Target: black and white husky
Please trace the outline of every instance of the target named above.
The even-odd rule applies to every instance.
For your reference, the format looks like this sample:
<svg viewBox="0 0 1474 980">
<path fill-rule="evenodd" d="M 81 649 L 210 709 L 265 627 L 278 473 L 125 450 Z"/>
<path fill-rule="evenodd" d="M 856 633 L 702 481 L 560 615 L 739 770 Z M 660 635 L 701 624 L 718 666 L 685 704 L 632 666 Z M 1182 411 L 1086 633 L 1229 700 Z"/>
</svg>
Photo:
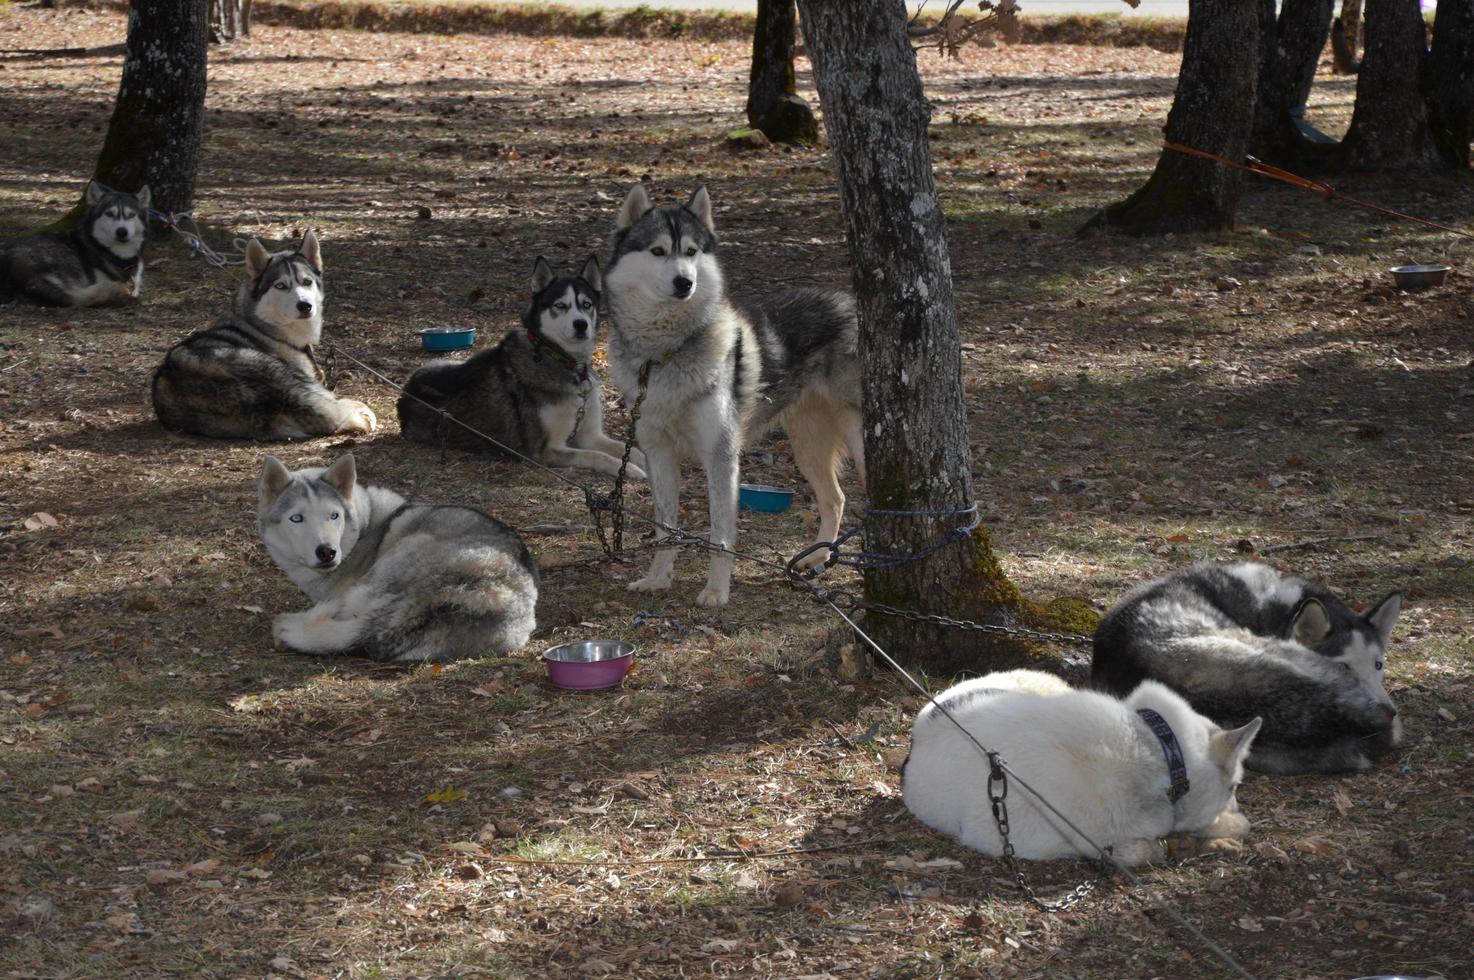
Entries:
<svg viewBox="0 0 1474 980">
<path fill-rule="evenodd" d="M 135 194 L 106 190 L 94 180 L 86 186 L 84 216 L 70 232 L 48 231 L 0 243 L 0 302 L 16 299 L 43 306 L 84 307 L 124 304 L 141 296 L 143 269 L 141 254 L 145 242 L 150 192 L 146 185 Z"/>
<path fill-rule="evenodd" d="M 1401 607 L 1401 593 L 1392 593 L 1365 614 L 1357 614 L 1324 587 L 1280 573 L 1262 563 L 1202 563 L 1139 586 L 1106 613 L 1095 634 L 1091 685 L 1122 697 L 1145 679 L 1157 680 L 1182 693 L 1198 711 L 1222 725 L 1235 727 L 1258 715 L 1265 721 L 1247 762 L 1250 768 L 1273 773 L 1327 772 L 1368 768 L 1373 757 L 1401 742 L 1401 721 L 1382 681 L 1386 650 Z"/>
<path fill-rule="evenodd" d="M 327 467 L 290 471 L 275 456 L 266 457 L 258 482 L 258 529 L 272 559 L 315 603 L 309 610 L 276 616 L 272 633 L 279 644 L 301 652 L 320 655 L 355 654 L 378 660 L 421 661 L 506 654 L 525 645 L 534 628 L 539 569 L 516 532 L 479 510 L 466 507 L 407 504 L 397 492 L 358 483 L 353 455 L 342 456 Z"/>
<path fill-rule="evenodd" d="M 532 296 L 520 330 L 509 331 L 498 345 L 463 362 L 441 361 L 422 366 L 411 376 L 397 405 L 402 435 L 417 441 L 491 453 L 499 452 L 498 446 L 441 415 L 442 411 L 516 452 L 557 465 L 577 466 L 612 475 L 619 471 L 624 446 L 603 432 L 601 387 L 591 362 L 596 344 L 601 283 L 597 259 L 590 255 L 577 276 L 557 276 L 545 258 L 536 259 L 531 285 Z M 627 474 L 637 479 L 645 479 L 643 452 L 633 448 Z"/>
<path fill-rule="evenodd" d="M 193 334 L 170 349 L 152 379 L 152 400 L 158 419 L 167 428 L 220 438 L 282 440 L 345 433 L 371 433 L 378 423 L 373 411 L 361 401 L 339 398 L 327 390 L 311 347 L 320 341 L 325 294 L 322 259 L 316 236 L 309 230 L 299 249 L 270 254 L 253 238 L 246 251 L 246 279 L 236 294 L 233 311 L 208 329 Z"/>
<path fill-rule="evenodd" d="M 605 282 L 613 322 L 608 349 L 610 374 L 629 404 L 641 401 L 636 434 L 647 459 L 656 520 L 669 528 L 678 525 L 681 459 L 694 457 L 704 468 L 708 486 L 712 543 L 729 549 L 735 546 L 739 455 L 746 441 L 777 422 L 786 430 L 798 467 L 817 495 L 820 542 L 835 539 L 846 500 L 838 484 L 839 467 L 848 455 L 864 480 L 860 378 L 854 301 L 847 293 L 810 288 L 790 290 L 747 307 L 732 303 L 725 292 L 709 195 L 703 186 L 682 207 L 654 208 L 642 184 L 629 191 L 618 217 Z M 716 550 L 698 604 L 719 605 L 728 602 L 733 558 Z M 660 590 L 672 585 L 675 550 L 659 550 L 646 575 L 628 586 L 634 590 Z M 828 554 L 815 552 L 806 563 L 821 563 Z"/>
</svg>

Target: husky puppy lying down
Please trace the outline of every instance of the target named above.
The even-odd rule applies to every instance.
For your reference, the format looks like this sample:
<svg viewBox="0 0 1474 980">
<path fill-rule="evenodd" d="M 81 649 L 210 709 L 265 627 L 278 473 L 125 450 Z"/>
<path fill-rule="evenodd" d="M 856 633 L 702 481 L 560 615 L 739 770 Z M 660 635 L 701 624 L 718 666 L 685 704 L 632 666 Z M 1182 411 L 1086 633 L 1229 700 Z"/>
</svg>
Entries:
<svg viewBox="0 0 1474 980">
<path fill-rule="evenodd" d="M 1162 685 L 1145 681 L 1124 701 L 1096 692 L 1072 690 L 1056 677 L 1032 671 L 1012 671 L 967 681 L 943 692 L 935 700 L 986 748 L 998 752 L 1011 769 L 1094 841 L 1129 866 L 1162 860 L 1165 853 L 1158 838 L 1183 831 L 1204 840 L 1245 837 L 1250 826 L 1238 809 L 1235 792 L 1243 771 L 1242 763 L 1261 724 L 1257 718 L 1237 730 L 1225 731 L 1192 710 L 1183 699 Z M 909 810 L 925 824 L 989 855 L 1003 854 L 988 794 L 989 759 L 931 703 L 922 708 L 913 727 L 911 752 L 903 770 L 903 799 Z M 1016 781 L 1010 781 L 1007 799 L 1011 841 L 1019 858 L 1044 859 L 1095 856 L 1095 851 Z"/>
<path fill-rule="evenodd" d="M 1401 607 L 1401 594 L 1393 592 L 1365 614 L 1358 614 L 1325 588 L 1254 562 L 1208 563 L 1195 565 L 1137 587 L 1106 613 L 1095 633 L 1091 683 L 1099 690 L 1122 696 L 1148 677 L 1174 688 L 1202 713 L 1223 725 L 1236 725 L 1258 715 L 1265 723 L 1247 761 L 1249 768 L 1272 773 L 1328 772 L 1369 768 L 1372 758 L 1401 742 L 1401 721 L 1382 681 L 1388 643 Z"/>
<path fill-rule="evenodd" d="M 311 609 L 277 616 L 272 629 L 277 643 L 300 652 L 319 655 L 349 654 L 394 661 L 442 660 L 504 654 L 524 646 L 534 629 L 539 579 L 537 566 L 516 532 L 477 509 L 455 506 L 412 505 L 392 491 L 357 483 L 354 457 L 349 453 L 327 467 L 289 471 L 277 457 L 267 455 L 258 482 L 258 528 L 272 560 L 315 602 Z"/>
<path fill-rule="evenodd" d="M 145 242 L 150 191 L 146 185 L 135 194 L 106 190 L 95 180 L 88 183 L 85 193 L 85 210 L 79 223 L 68 232 L 48 231 L 0 242 L 0 303 L 15 299 L 43 306 L 84 307 L 126 304 L 140 296 L 144 269 L 141 254 Z"/>
</svg>

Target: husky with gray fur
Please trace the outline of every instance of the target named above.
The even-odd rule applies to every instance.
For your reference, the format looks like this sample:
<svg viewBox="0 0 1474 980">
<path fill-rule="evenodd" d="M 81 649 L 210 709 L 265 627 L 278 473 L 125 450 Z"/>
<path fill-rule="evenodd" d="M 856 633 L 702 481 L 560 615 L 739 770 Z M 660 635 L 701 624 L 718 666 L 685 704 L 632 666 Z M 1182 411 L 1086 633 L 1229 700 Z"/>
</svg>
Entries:
<svg viewBox="0 0 1474 980">
<path fill-rule="evenodd" d="M 313 655 L 354 654 L 377 660 L 410 661 L 441 660 L 505 654 L 525 645 L 534 629 L 539 579 L 537 566 L 516 532 L 481 511 L 469 507 L 407 504 L 398 493 L 357 482 L 354 457 L 349 453 L 326 467 L 289 471 L 276 457 L 267 455 L 258 482 L 258 528 L 271 558 L 315 603 L 307 611 L 278 615 L 272 632 L 279 645 Z"/>
<path fill-rule="evenodd" d="M 163 427 L 211 437 L 276 441 L 344 433 L 371 433 L 378 423 L 372 410 L 361 401 L 339 398 L 326 389 L 312 349 L 320 340 L 325 293 L 321 252 L 315 234 L 307 232 L 300 249 L 269 254 L 255 238 L 246 250 L 246 279 L 236 294 L 233 311 L 208 329 L 193 334 L 170 349 L 152 379 L 152 401 Z"/>
<path fill-rule="evenodd" d="M 0 243 L 0 303 L 17 300 L 45 306 L 80 307 L 119 305 L 135 300 L 141 295 L 143 268 L 141 252 L 145 243 L 150 192 L 146 185 L 135 194 L 106 190 L 94 180 L 88 183 L 85 193 L 85 210 L 77 226 L 66 232 L 48 231 Z"/>
<path fill-rule="evenodd" d="M 1101 621 L 1094 639 L 1092 686 L 1120 695 L 1148 678 L 1167 684 L 1188 699 L 1197 710 L 1223 725 L 1236 725 L 1260 715 L 1265 723 L 1247 763 L 1250 768 L 1273 773 L 1328 772 L 1369 768 L 1374 757 L 1402 741 L 1401 721 L 1382 680 L 1387 648 L 1401 605 L 1401 593 L 1392 593 L 1363 615 L 1354 612 L 1326 588 L 1252 562 L 1199 564 L 1138 587 L 1114 606 Z"/>
<path fill-rule="evenodd" d="M 536 259 L 531 285 L 532 296 L 520 330 L 509 331 L 497 346 L 461 362 L 446 360 L 424 365 L 412 374 L 397 405 L 401 431 L 407 439 L 489 453 L 499 453 L 499 447 L 476 433 L 484 433 L 515 452 L 555 465 L 577 466 L 614 476 L 619 470 L 624 447 L 603 432 L 601 386 L 591 363 L 596 344 L 601 283 L 597 259 L 590 255 L 577 276 L 557 276 L 545 258 Z M 627 474 L 637 479 L 645 479 L 643 453 L 633 448 Z M 442 411 L 477 432 L 442 417 Z"/>
<path fill-rule="evenodd" d="M 1008 795 L 1009 837 L 1020 858 L 1043 859 L 1095 856 L 1093 848 L 1037 800 L 1042 796 L 1096 844 L 1111 848 L 1116 859 L 1130 866 L 1159 861 L 1165 857 L 1159 837 L 1185 832 L 1205 841 L 1244 838 L 1250 825 L 1237 806 L 1235 790 L 1242 777 L 1243 760 L 1261 724 L 1257 718 L 1235 731 L 1224 731 L 1165 686 L 1147 680 L 1122 701 L 1098 692 L 1072 690 L 1055 676 L 1029 671 L 1014 671 L 973 679 L 941 693 L 918 714 L 901 780 L 906 807 L 925 824 L 995 857 L 1004 850 L 988 799 L 989 761 L 972 739 L 1000 755 L 1028 787 L 1011 780 Z M 1185 764 L 1186 791 L 1175 795 L 1171 769 L 1161 741 L 1138 711 L 1149 708 L 1167 722 Z"/>
<path fill-rule="evenodd" d="M 726 295 L 709 195 L 703 186 L 681 207 L 654 208 L 642 184 L 629 191 L 618 217 L 605 282 L 613 322 L 608 347 L 610 373 L 629 405 L 641 401 L 636 433 L 647 460 L 656 521 L 668 527 L 678 526 L 681 459 L 699 460 L 707 479 L 712 543 L 727 549 L 735 547 L 740 453 L 747 442 L 778 422 L 786 430 L 799 469 L 816 493 L 819 518 L 818 541 L 835 539 L 846 500 L 837 481 L 844 458 L 852 458 L 864 483 L 860 376 L 854 301 L 848 293 L 810 288 L 790 290 L 749 305 L 735 304 Z M 696 601 L 704 606 L 728 602 L 733 557 L 713 551 L 706 584 Z M 658 550 L 646 575 L 628 586 L 639 591 L 667 589 L 672 583 L 675 549 Z M 828 552 L 815 552 L 804 563 L 811 567 L 824 561 Z"/>
</svg>

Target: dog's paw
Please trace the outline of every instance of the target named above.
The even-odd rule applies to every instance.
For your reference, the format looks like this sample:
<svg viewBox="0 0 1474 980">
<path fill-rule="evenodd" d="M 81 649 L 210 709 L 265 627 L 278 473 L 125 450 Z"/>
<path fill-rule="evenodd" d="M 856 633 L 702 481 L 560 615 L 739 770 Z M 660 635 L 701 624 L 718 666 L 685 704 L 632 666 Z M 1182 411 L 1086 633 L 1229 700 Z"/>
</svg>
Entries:
<svg viewBox="0 0 1474 980">
<path fill-rule="evenodd" d="M 1206 829 L 1195 835 L 1201 841 L 1224 839 L 1242 840 L 1248 836 L 1250 828 L 1250 821 L 1239 810 L 1223 810 Z"/>
<path fill-rule="evenodd" d="M 303 633 L 308 621 L 308 616 L 304 613 L 283 613 L 274 618 L 272 631 L 275 644 L 278 648 L 297 649 L 303 645 Z"/>
<path fill-rule="evenodd" d="M 829 548 L 819 548 L 803 558 L 803 559 L 796 563 L 796 567 L 801 571 L 805 571 L 820 567 L 829 560 L 831 552 Z"/>
<path fill-rule="evenodd" d="M 1214 838 L 1197 841 L 1198 853 L 1241 853 L 1244 849 L 1244 844 L 1240 839 L 1232 838 Z"/>
<path fill-rule="evenodd" d="M 698 605 L 711 607 L 725 605 L 729 600 L 729 586 L 724 585 L 720 587 L 708 584 L 695 598 Z"/>
<path fill-rule="evenodd" d="M 648 476 L 645 470 L 631 461 L 626 468 L 626 478 L 644 482 L 648 482 Z"/>
<path fill-rule="evenodd" d="M 643 592 L 661 591 L 671 587 L 671 578 L 667 576 L 650 575 L 629 583 L 626 588 L 630 591 Z"/>
<path fill-rule="evenodd" d="M 343 407 L 345 412 L 345 420 L 339 431 L 354 433 L 372 433 L 377 427 L 377 419 L 375 413 L 364 403 L 350 399 L 340 399 L 340 403 Z"/>
</svg>

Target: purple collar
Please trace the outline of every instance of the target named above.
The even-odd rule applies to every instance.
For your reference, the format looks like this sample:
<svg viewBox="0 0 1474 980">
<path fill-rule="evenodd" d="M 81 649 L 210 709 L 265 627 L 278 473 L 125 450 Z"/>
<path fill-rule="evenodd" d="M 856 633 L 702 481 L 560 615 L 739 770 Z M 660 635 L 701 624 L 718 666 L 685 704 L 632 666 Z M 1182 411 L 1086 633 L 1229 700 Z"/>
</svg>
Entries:
<svg viewBox="0 0 1474 980">
<path fill-rule="evenodd" d="M 1168 766 L 1171 783 L 1167 794 L 1169 801 L 1175 804 L 1178 800 L 1188 793 L 1190 787 L 1185 761 L 1181 747 L 1171 727 L 1161 715 L 1152 709 L 1143 708 L 1136 711 L 1158 739 Z"/>
</svg>

